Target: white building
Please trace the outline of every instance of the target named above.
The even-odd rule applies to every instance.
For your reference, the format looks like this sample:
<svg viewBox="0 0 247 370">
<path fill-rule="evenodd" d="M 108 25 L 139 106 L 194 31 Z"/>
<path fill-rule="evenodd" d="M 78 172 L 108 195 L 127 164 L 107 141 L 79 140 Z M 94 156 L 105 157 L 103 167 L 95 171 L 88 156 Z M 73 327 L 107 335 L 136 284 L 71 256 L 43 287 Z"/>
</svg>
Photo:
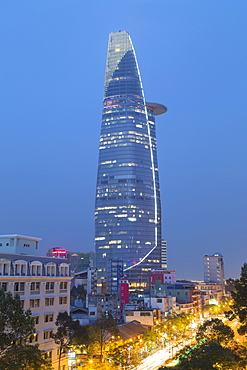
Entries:
<svg viewBox="0 0 247 370">
<path fill-rule="evenodd" d="M 165 297 L 160 294 L 160 296 L 157 296 L 148 298 L 144 298 L 144 303 L 150 306 L 150 308 L 158 310 L 165 316 L 171 315 L 174 313 L 176 313 L 176 297 L 170 297 L 172 296 Z"/>
<path fill-rule="evenodd" d="M 204 282 L 208 283 L 212 282 L 217 283 L 224 285 L 225 280 L 224 277 L 224 265 L 223 256 L 219 253 L 215 253 L 211 256 L 207 255 L 204 256 Z"/>
<path fill-rule="evenodd" d="M 154 310 L 149 308 L 131 309 L 127 308 L 132 305 L 125 305 L 124 316 L 124 322 L 127 323 L 134 321 L 138 321 L 141 325 L 150 326 L 151 328 L 154 324 L 156 320 L 156 312 L 154 312 Z"/>
<path fill-rule="evenodd" d="M 11 253 L 25 255 L 38 255 L 38 250 L 39 242 L 43 239 L 39 238 L 38 238 L 20 235 L 15 234 L 11 235 L 0 235 L 0 253 Z"/>
<path fill-rule="evenodd" d="M 24 310 L 31 309 L 33 318 L 35 316 L 36 327 L 33 342 L 38 345 L 41 350 L 46 352 L 47 357 L 51 359 L 54 370 L 58 370 L 58 346 L 52 338 L 52 334 L 55 333 L 57 328 L 55 323 L 58 313 L 70 310 L 70 285 L 69 266 L 65 259 L 46 257 L 39 257 L 35 255 L 29 255 L 9 253 L 0 253 L 0 286 L 6 291 L 12 292 L 13 294 L 18 293 L 23 304 Z M 4 248 L 6 252 L 6 247 L 13 251 L 13 246 L 5 244 L 10 243 L 10 239 L 14 239 L 15 248 L 20 251 L 23 248 L 31 248 L 27 250 L 36 250 L 35 243 L 42 239 L 16 236 L 0 236 L 0 243 L 5 243 Z M 63 355 L 61 363 L 61 370 L 67 370 L 67 355 Z M 18 245 L 18 240 L 21 240 L 20 245 Z M 23 246 L 30 243 L 29 247 Z"/>
</svg>

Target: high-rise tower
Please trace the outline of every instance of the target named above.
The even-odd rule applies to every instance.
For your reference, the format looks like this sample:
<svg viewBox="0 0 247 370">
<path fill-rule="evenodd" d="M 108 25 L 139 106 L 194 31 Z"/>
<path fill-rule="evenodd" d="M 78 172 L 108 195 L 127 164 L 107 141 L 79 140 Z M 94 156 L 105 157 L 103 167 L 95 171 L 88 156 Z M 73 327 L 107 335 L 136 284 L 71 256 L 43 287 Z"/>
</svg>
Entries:
<svg viewBox="0 0 247 370">
<path fill-rule="evenodd" d="M 106 269 L 107 261 L 114 258 L 123 260 L 124 272 L 130 282 L 130 291 L 143 291 L 148 284 L 147 273 L 150 269 L 161 268 L 161 209 L 155 126 L 155 116 L 166 112 L 166 108 L 162 105 L 153 103 L 146 103 L 135 53 L 130 36 L 127 32 L 121 31 L 109 34 L 104 94 L 97 181 L 95 212 L 95 230 L 96 264 L 99 276 L 103 282 L 106 277 Z"/>
<path fill-rule="evenodd" d="M 222 254 L 218 253 L 214 253 L 213 255 L 205 255 L 203 259 L 204 261 L 204 282 L 208 283 L 211 282 L 218 283 L 224 285 L 225 280 L 224 277 L 224 263 Z"/>
</svg>

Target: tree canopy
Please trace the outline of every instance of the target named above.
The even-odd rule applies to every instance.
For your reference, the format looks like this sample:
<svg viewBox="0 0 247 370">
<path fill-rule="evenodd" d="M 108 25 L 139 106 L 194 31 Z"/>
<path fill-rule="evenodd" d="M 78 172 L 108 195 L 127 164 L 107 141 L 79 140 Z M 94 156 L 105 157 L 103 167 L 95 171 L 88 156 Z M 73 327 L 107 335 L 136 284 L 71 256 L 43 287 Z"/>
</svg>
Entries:
<svg viewBox="0 0 247 370">
<path fill-rule="evenodd" d="M 78 319 L 77 321 L 73 321 L 72 317 L 69 315 L 67 311 L 58 314 L 55 324 L 58 327 L 56 332 L 53 336 L 53 338 L 56 344 L 59 344 L 59 360 L 58 369 L 60 369 L 60 365 L 62 353 L 67 351 L 68 348 L 72 341 L 72 337 L 74 332 L 79 329 L 80 325 Z"/>
<path fill-rule="evenodd" d="M 242 348 L 242 353 L 239 349 L 239 346 L 235 348 L 230 348 L 221 346 L 220 344 L 214 341 L 205 341 L 204 343 L 191 349 L 185 349 L 181 352 L 178 365 L 171 367 L 175 370 L 213 370 L 218 369 L 227 370 L 231 369 L 232 370 L 244 369 L 247 363 L 246 356 L 246 349 Z M 164 366 L 158 370 L 167 370 L 172 368 Z"/>
<path fill-rule="evenodd" d="M 226 312 L 226 316 L 231 320 L 238 318 L 239 321 L 241 325 L 239 329 L 238 330 L 239 334 L 243 335 L 247 333 L 247 263 L 244 263 L 243 267 L 241 268 L 241 272 L 240 279 L 235 280 L 235 291 L 231 291 L 232 301 L 234 301 L 230 305 L 230 310 Z"/>
<path fill-rule="evenodd" d="M 10 292 L 5 293 L 3 290 L 0 290 L 0 370 L 16 370 L 14 369 L 25 370 L 33 369 L 37 370 L 49 368 L 50 365 L 48 361 L 44 359 L 42 351 L 39 350 L 37 345 L 30 345 L 29 342 L 35 332 L 35 324 L 33 319 L 31 316 L 31 311 L 29 310 L 23 311 L 22 304 L 19 295 L 14 295 Z"/>
<path fill-rule="evenodd" d="M 227 325 L 224 324 L 222 320 L 216 318 L 214 319 L 208 320 L 203 323 L 199 328 L 196 335 L 196 340 L 199 341 L 205 339 L 218 342 L 220 344 L 224 344 L 224 345 L 230 342 L 234 337 L 234 333 L 232 329 Z"/>
</svg>

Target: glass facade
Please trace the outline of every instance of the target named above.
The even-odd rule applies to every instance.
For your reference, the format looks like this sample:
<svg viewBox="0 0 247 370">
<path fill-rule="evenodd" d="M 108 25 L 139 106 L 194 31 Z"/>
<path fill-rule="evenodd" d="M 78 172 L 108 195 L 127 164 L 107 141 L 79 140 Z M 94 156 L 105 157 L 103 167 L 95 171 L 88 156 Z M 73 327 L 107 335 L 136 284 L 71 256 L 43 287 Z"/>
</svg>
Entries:
<svg viewBox="0 0 247 370">
<path fill-rule="evenodd" d="M 145 102 L 140 75 L 132 42 L 128 33 L 120 31 L 109 35 L 104 95 L 100 142 L 97 181 L 95 211 L 95 230 L 96 264 L 99 276 L 103 282 L 106 276 L 107 261 L 114 259 L 123 260 L 124 272 L 130 282 L 130 291 L 143 291 L 148 284 L 147 271 L 161 267 L 161 212 L 155 125 L 155 115 L 163 113 L 167 110 L 163 105 Z"/>
</svg>

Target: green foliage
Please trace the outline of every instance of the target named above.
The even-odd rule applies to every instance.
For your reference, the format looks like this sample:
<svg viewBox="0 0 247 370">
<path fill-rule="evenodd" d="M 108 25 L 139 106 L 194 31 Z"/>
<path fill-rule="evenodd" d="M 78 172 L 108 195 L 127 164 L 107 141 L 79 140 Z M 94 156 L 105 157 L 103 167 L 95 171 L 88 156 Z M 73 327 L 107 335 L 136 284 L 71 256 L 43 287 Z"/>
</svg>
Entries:
<svg viewBox="0 0 247 370">
<path fill-rule="evenodd" d="M 72 337 L 74 332 L 79 329 L 80 326 L 79 321 L 73 321 L 72 317 L 66 312 L 63 312 L 58 314 L 55 324 L 58 327 L 56 332 L 53 336 L 53 338 L 56 344 L 59 344 L 59 363 L 58 367 L 60 370 L 60 365 L 61 357 L 62 353 L 67 350 L 70 345 L 72 341 Z"/>
<path fill-rule="evenodd" d="M 113 348 L 108 354 L 108 356 L 114 364 L 114 365 L 123 369 L 128 369 L 138 365 L 141 361 L 141 359 L 139 355 L 139 348 L 134 344 L 136 343 L 127 343 L 120 345 Z"/>
<path fill-rule="evenodd" d="M 31 310 L 23 311 L 20 299 L 18 295 L 14 296 L 10 292 L 6 293 L 2 290 L 0 290 L 0 355 L 3 355 L 7 349 L 11 346 L 14 340 L 18 338 L 22 345 L 26 343 L 27 337 L 35 332 L 35 325 L 33 320 L 31 317 Z"/>
<path fill-rule="evenodd" d="M 92 325 L 88 325 L 80 326 L 73 332 L 72 339 L 72 344 L 83 353 L 92 354 L 99 354 L 103 355 L 104 349 L 106 344 L 110 341 L 112 336 L 117 337 L 119 333 L 119 331 L 115 321 L 113 317 L 109 314 L 96 321 L 96 323 Z"/>
<path fill-rule="evenodd" d="M 22 370 L 51 370 L 52 368 L 51 363 L 45 359 L 42 355 L 40 350 L 39 350 L 37 345 L 13 345 L 7 352 L 4 356 L 0 358 L 0 370 L 17 370 L 15 369 Z"/>
<path fill-rule="evenodd" d="M 85 300 L 86 298 L 86 290 L 84 289 L 84 285 L 81 284 L 76 287 L 74 285 L 71 290 L 71 299 L 75 300 L 76 299 L 80 299 Z"/>
<path fill-rule="evenodd" d="M 145 347 L 149 350 L 151 350 L 154 346 L 154 344 L 156 344 L 160 338 L 160 334 L 156 331 L 152 330 L 148 330 L 143 334 L 143 338 L 145 345 Z"/>
<path fill-rule="evenodd" d="M 35 331 L 35 323 L 31 316 L 31 310 L 23 311 L 19 295 L 14 296 L 9 292 L 6 293 L 2 290 L 0 290 L 0 370 L 13 370 L 20 369 L 27 370 L 32 369 L 37 370 L 44 369 L 48 369 L 50 365 L 48 361 L 44 359 L 42 352 L 39 350 L 37 345 L 28 345 L 28 339 Z"/>
<path fill-rule="evenodd" d="M 232 291 L 231 294 L 233 302 L 230 306 L 230 310 L 226 312 L 226 316 L 231 320 L 238 318 L 238 319 L 241 324 L 241 326 L 238 331 L 242 335 L 247 333 L 247 263 L 244 263 L 243 268 L 242 266 L 240 278 L 235 281 L 235 291 Z"/>
<path fill-rule="evenodd" d="M 234 338 L 234 333 L 232 329 L 227 325 L 224 324 L 223 321 L 216 318 L 217 319 L 213 319 L 205 321 L 203 325 L 200 326 L 197 332 L 196 336 L 196 340 L 199 341 L 205 339 L 218 342 L 220 344 L 226 345 L 228 343 Z"/>
<path fill-rule="evenodd" d="M 243 347 L 237 346 L 231 348 L 229 347 L 223 347 L 218 343 L 214 341 L 207 341 L 191 350 L 189 352 L 188 349 L 181 352 L 179 357 L 180 363 L 172 369 L 176 370 L 213 370 L 215 369 L 230 370 L 244 369 L 247 364 L 246 356 L 247 352 Z M 167 370 L 172 368 L 164 366 L 158 370 Z"/>
<path fill-rule="evenodd" d="M 176 338 L 183 337 L 184 336 L 186 331 L 190 326 L 192 318 L 192 316 L 184 313 L 180 313 L 182 314 L 176 314 L 171 317 L 168 318 L 160 327 L 160 331 L 163 331 L 167 336 L 168 340 Z"/>
</svg>

